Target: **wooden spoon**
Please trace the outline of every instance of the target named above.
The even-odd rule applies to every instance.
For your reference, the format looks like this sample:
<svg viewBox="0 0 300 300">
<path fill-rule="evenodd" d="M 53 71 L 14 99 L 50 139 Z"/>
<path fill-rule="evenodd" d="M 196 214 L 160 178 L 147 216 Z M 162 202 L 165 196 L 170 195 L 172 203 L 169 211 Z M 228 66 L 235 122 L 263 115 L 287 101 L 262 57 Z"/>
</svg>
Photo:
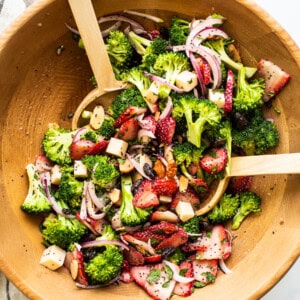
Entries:
<svg viewBox="0 0 300 300">
<path fill-rule="evenodd" d="M 91 0 L 68 0 L 71 9 L 79 31 L 94 75 L 97 83 L 97 88 L 91 91 L 83 100 L 77 108 L 72 121 L 72 128 L 74 129 L 78 128 L 78 123 L 82 113 L 87 106 L 101 96 L 111 91 L 122 89 L 126 86 L 126 83 L 116 80 L 105 45 L 95 13 Z"/>
<path fill-rule="evenodd" d="M 205 200 L 202 207 L 195 213 L 198 215 L 202 215 L 206 213 L 212 209 L 218 202 L 227 188 L 230 178 L 236 176 L 268 175 L 275 174 L 300 174 L 300 153 L 292 153 L 290 154 L 283 154 L 261 155 L 252 156 L 232 157 L 231 160 L 231 164 L 230 173 L 226 174 L 225 178 L 220 181 L 217 186 L 215 192 L 210 193 L 212 196 Z"/>
</svg>

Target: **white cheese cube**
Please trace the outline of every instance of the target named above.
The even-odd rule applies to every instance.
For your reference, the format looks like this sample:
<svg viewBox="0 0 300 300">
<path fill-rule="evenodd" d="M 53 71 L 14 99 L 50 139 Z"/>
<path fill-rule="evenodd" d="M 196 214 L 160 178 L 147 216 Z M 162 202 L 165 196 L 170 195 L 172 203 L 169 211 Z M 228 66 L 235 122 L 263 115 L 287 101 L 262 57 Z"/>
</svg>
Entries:
<svg viewBox="0 0 300 300">
<path fill-rule="evenodd" d="M 40 264 L 52 270 L 55 270 L 61 267 L 64 263 L 65 258 L 66 254 L 66 251 L 55 245 L 53 245 L 45 249 L 40 260 Z"/>
<path fill-rule="evenodd" d="M 175 83 L 178 88 L 182 89 L 186 92 L 188 92 L 192 90 L 197 86 L 198 82 L 197 76 L 195 73 L 188 71 L 182 71 L 176 78 Z"/>
<path fill-rule="evenodd" d="M 115 138 L 111 138 L 107 147 L 106 152 L 108 154 L 118 157 L 123 158 L 125 155 L 128 147 L 128 143 L 127 142 L 120 139 Z"/>
<path fill-rule="evenodd" d="M 172 201 L 172 197 L 171 196 L 161 195 L 159 197 L 159 201 L 162 203 L 171 203 Z"/>
<path fill-rule="evenodd" d="M 177 214 L 181 220 L 181 221 L 185 222 L 195 216 L 194 211 L 192 206 L 191 203 L 182 201 L 179 201 L 175 209 Z"/>
<path fill-rule="evenodd" d="M 86 166 L 82 163 L 83 162 L 79 160 L 75 160 L 74 163 L 74 177 L 79 178 L 87 178 L 88 176 L 88 170 Z"/>
<path fill-rule="evenodd" d="M 114 205 L 121 206 L 121 191 L 122 190 L 115 188 L 111 190 L 108 195 L 111 201 Z"/>
<path fill-rule="evenodd" d="M 225 100 L 225 95 L 223 90 L 215 90 L 209 89 L 208 92 L 208 99 L 213 102 L 220 108 L 224 108 Z"/>
<path fill-rule="evenodd" d="M 148 102 L 153 103 L 157 102 L 158 98 L 158 94 L 160 86 L 160 83 L 156 82 L 158 81 L 153 81 L 148 89 L 148 90 L 145 91 L 144 96 L 144 97 Z"/>
<path fill-rule="evenodd" d="M 61 178 L 62 173 L 59 164 L 58 166 L 57 164 L 53 166 L 51 170 L 51 183 L 55 185 L 59 185 Z"/>
</svg>

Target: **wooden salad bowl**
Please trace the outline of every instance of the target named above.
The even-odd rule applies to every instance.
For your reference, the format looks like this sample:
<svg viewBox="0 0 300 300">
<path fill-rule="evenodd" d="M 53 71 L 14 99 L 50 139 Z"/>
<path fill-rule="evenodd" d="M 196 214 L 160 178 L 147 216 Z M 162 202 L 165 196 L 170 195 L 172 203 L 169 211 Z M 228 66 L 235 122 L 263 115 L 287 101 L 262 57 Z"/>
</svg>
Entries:
<svg viewBox="0 0 300 300">
<path fill-rule="evenodd" d="M 72 115 L 81 101 L 93 88 L 89 79 L 92 73 L 89 63 L 84 51 L 78 48 L 65 24 L 75 24 L 67 0 L 41 0 L 34 3 L 21 18 L 1 36 L 0 47 L 1 116 L 0 121 L 1 152 L 0 175 L 0 203 L 1 207 L 0 228 L 0 269 L 21 291 L 31 299 L 90 299 L 94 297 L 116 299 L 147 299 L 145 292 L 134 284 L 127 284 L 94 290 L 81 290 L 76 287 L 67 270 L 63 268 L 55 272 L 49 270 L 39 264 L 39 260 L 44 248 L 38 228 L 41 218 L 29 216 L 19 209 L 27 193 L 28 185 L 25 167 L 29 162 L 33 162 L 40 151 L 40 143 L 49 123 L 56 122 L 63 127 L 71 128 Z M 258 299 L 268 291 L 288 270 L 300 254 L 300 175 L 255 176 L 253 188 L 262 198 L 262 214 L 249 216 L 238 230 L 233 232 L 233 253 L 226 263 L 233 272 L 227 275 L 220 273 L 215 283 L 197 291 L 188 299 Z M 93 2 L 98 16 L 122 11 L 125 9 L 140 10 L 160 16 L 167 24 L 173 15 L 188 17 L 205 17 L 217 11 L 228 19 L 222 27 L 240 44 L 243 60 L 248 65 L 255 65 L 260 58 L 270 59 L 290 73 L 292 78 L 288 85 L 274 101 L 281 112 L 280 116 L 272 109 L 268 110 L 268 117 L 273 118 L 278 126 L 281 137 L 276 153 L 287 153 L 300 152 L 300 104 L 300 51 L 290 37 L 271 17 L 250 1 L 234 0 L 230 1 L 216 0 L 193 1 L 169 0 L 152 1 L 113 0 L 107 1 L 99 0 Z M 144 21 L 145 26 L 152 24 Z M 171 299 L 180 299 L 175 296 Z"/>
</svg>

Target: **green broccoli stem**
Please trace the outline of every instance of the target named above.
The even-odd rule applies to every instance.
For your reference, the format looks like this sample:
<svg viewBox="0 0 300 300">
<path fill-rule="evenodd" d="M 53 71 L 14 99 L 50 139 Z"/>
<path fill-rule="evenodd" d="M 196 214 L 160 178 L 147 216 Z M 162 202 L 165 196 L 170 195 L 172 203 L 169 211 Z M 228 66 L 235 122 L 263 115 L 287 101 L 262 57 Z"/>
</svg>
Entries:
<svg viewBox="0 0 300 300">
<path fill-rule="evenodd" d="M 237 230 L 239 228 L 243 221 L 247 216 L 250 212 L 245 214 L 240 212 L 240 211 L 233 217 L 232 226 L 232 230 Z"/>
<path fill-rule="evenodd" d="M 187 110 L 186 109 L 185 114 L 187 121 L 187 126 L 188 128 L 187 133 L 187 137 L 188 141 L 198 147 L 202 146 L 201 145 L 201 138 L 204 127 L 204 125 L 206 122 L 206 120 L 201 118 L 198 118 L 196 122 L 193 122 L 192 119 L 192 112 L 191 110 Z"/>
<path fill-rule="evenodd" d="M 145 55 L 146 49 L 147 47 L 151 45 L 151 41 L 143 37 L 138 35 L 132 31 L 131 30 L 128 34 L 128 37 L 133 47 L 134 47 L 138 54 L 142 55 L 141 56 Z"/>
</svg>

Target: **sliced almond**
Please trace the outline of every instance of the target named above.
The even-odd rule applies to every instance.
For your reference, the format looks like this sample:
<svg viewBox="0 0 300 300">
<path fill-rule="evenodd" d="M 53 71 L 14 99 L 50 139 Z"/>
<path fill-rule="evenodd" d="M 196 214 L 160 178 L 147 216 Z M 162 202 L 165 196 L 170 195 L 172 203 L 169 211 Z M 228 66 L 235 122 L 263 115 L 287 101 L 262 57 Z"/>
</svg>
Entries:
<svg viewBox="0 0 300 300">
<path fill-rule="evenodd" d="M 121 173 L 128 173 L 134 170 L 134 166 L 132 164 L 129 160 L 130 159 L 126 159 L 122 161 L 119 165 L 119 169 Z"/>
<path fill-rule="evenodd" d="M 70 264 L 70 270 L 71 276 L 73 280 L 77 280 L 76 279 L 78 275 L 78 261 L 74 259 L 73 259 Z"/>
<path fill-rule="evenodd" d="M 111 190 L 108 195 L 113 204 L 119 206 L 121 205 L 121 190 L 116 188 L 115 188 Z"/>
<path fill-rule="evenodd" d="M 181 175 L 179 179 L 179 191 L 181 192 L 185 192 L 187 190 L 189 181 L 185 176 Z"/>
<path fill-rule="evenodd" d="M 92 115 L 90 119 L 90 125 L 94 130 L 98 130 L 101 127 L 105 117 L 105 113 L 104 109 L 101 105 L 97 105 L 94 109 Z"/>
</svg>

